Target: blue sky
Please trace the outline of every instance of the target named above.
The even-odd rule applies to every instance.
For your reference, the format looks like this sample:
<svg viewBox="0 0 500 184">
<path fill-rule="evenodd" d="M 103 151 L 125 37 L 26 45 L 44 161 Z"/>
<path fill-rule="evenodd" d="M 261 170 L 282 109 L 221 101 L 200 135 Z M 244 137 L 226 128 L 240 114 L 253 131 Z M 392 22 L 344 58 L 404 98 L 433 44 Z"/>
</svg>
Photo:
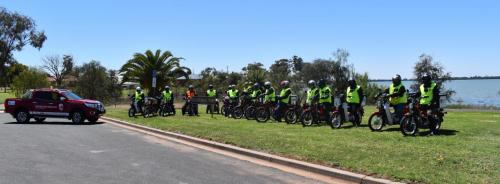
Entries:
<svg viewBox="0 0 500 184">
<path fill-rule="evenodd" d="M 36 22 L 40 30 L 45 30 L 48 38 L 41 50 L 29 48 L 15 54 L 16 59 L 26 64 L 34 66 L 40 65 L 42 57 L 55 54 L 72 54 L 79 64 L 93 60 L 99 61 L 108 68 L 118 69 L 136 52 L 143 52 L 147 49 L 171 50 L 177 56 L 184 57 L 183 65 L 190 67 L 197 73 L 207 66 L 238 71 L 249 62 L 261 62 L 268 66 L 278 59 L 299 55 L 306 61 L 311 61 L 317 58 L 330 58 L 337 48 L 346 48 L 351 54 L 349 61 L 354 64 L 358 72 L 368 72 L 372 78 L 389 78 L 395 73 L 400 73 L 404 77 L 412 77 L 412 68 L 421 53 L 430 54 L 455 76 L 486 75 L 500 75 L 500 1 L 404 1 L 374 0 L 370 1 L 352 0 L 348 1 L 292 0 L 268 0 L 198 1 L 192 0 L 162 1 L 158 0 L 126 1 L 112 1 L 92 0 L 78 1 L 54 0 L 35 1 L 3 0 L 0 5 L 8 9 L 32 17 Z"/>
</svg>

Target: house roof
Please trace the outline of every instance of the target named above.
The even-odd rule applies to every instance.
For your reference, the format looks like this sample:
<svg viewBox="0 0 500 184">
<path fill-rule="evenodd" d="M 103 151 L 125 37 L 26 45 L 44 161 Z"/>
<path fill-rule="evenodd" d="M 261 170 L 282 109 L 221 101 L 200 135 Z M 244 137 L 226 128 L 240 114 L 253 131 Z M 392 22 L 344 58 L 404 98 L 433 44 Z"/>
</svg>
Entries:
<svg viewBox="0 0 500 184">
<path fill-rule="evenodd" d="M 201 74 L 191 74 L 190 76 L 189 74 L 189 79 L 192 80 L 201 80 L 203 78 Z M 178 80 L 184 80 L 187 78 L 183 77 L 179 77 L 179 78 L 176 79 Z"/>
</svg>

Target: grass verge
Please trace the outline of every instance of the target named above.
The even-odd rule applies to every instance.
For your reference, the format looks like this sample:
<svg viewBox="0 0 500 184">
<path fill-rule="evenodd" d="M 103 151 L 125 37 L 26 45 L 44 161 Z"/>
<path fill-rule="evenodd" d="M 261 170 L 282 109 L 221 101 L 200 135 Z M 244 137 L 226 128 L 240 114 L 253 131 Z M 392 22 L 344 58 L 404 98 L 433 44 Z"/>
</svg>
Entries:
<svg viewBox="0 0 500 184">
<path fill-rule="evenodd" d="M 117 108 L 108 108 L 106 116 L 152 127 L 252 149 L 324 165 L 406 182 L 443 183 L 495 183 L 500 181 L 500 139 L 500 112 L 449 112 L 443 124 L 442 135 L 438 136 L 425 136 L 427 130 L 421 130 L 421 135 L 414 137 L 403 137 L 397 126 L 385 127 L 383 132 L 371 132 L 367 126 L 366 119 L 375 108 L 369 106 L 363 127 L 351 128 L 349 123 L 345 128 L 333 130 L 327 126 L 320 126 L 303 128 L 299 125 L 287 125 L 283 123 L 258 123 L 254 121 L 230 119 L 217 115 L 213 118 L 208 115 L 202 114 L 198 117 L 191 117 L 178 115 L 173 117 L 133 118 L 128 118 L 126 107 L 122 106 Z"/>
</svg>

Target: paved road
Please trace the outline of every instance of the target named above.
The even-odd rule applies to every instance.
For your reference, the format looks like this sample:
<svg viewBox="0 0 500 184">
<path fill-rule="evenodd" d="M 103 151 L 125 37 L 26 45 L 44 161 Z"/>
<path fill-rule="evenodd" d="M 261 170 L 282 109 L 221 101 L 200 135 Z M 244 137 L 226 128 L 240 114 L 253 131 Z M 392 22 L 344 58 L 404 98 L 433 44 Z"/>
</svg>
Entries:
<svg viewBox="0 0 500 184">
<path fill-rule="evenodd" d="M 169 183 L 176 184 L 209 183 L 219 184 L 228 183 L 321 183 L 306 178 L 262 166 L 179 144 L 162 140 L 120 128 L 110 124 L 80 125 L 73 125 L 68 121 L 56 119 L 48 119 L 48 123 L 40 124 L 17 124 L 8 114 L 0 113 L 0 184 L 18 184 L 31 183 L 46 184 L 115 183 L 119 184 L 132 183 Z"/>
</svg>

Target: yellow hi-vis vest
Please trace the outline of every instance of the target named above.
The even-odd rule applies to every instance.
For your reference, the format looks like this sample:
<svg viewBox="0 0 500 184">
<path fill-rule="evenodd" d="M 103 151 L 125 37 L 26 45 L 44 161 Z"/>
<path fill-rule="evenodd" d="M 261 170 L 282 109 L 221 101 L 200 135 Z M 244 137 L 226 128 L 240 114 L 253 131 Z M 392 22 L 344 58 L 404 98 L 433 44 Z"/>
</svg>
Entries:
<svg viewBox="0 0 500 184">
<path fill-rule="evenodd" d="M 280 97 L 286 96 L 284 95 L 288 92 L 286 91 L 291 91 L 291 89 L 289 88 L 288 88 L 281 90 L 280 95 Z M 288 98 L 281 99 L 280 101 L 283 103 L 288 104 L 290 99 L 290 95 Z"/>
<path fill-rule="evenodd" d="M 229 90 L 228 92 L 228 96 L 231 98 L 236 98 L 238 93 L 238 90 Z"/>
<path fill-rule="evenodd" d="M 319 103 L 332 103 L 332 100 L 331 91 L 330 87 L 326 86 L 320 89 L 320 96 Z M 321 99 L 325 97 L 328 97 L 324 99 Z"/>
<path fill-rule="evenodd" d="M 420 91 L 421 95 L 420 102 L 421 105 L 427 105 L 431 104 L 433 97 L 434 94 L 433 93 L 435 86 L 436 88 L 436 83 L 433 82 L 429 88 L 428 87 L 426 92 L 425 88 L 423 84 L 420 87 Z"/>
<path fill-rule="evenodd" d="M 403 96 L 397 97 L 390 97 L 389 100 L 390 104 L 393 105 L 402 104 L 406 104 L 407 102 L 407 95 L 406 91 L 405 91 Z M 397 85 L 399 86 L 394 86 L 394 84 L 391 84 L 389 88 L 389 95 L 395 94 L 399 94 L 401 89 L 404 86 L 401 84 Z"/>
<path fill-rule="evenodd" d="M 207 96 L 210 97 L 215 97 L 216 95 L 216 90 L 214 89 L 210 90 L 209 88 L 207 91 Z"/>
<path fill-rule="evenodd" d="M 141 100 L 142 100 L 142 96 L 143 92 L 141 91 L 142 92 L 137 92 L 136 90 L 135 94 L 134 98 L 135 96 L 135 101 L 137 102 Z"/>
<path fill-rule="evenodd" d="M 311 105 L 315 95 L 316 95 L 316 94 L 318 90 L 318 88 L 313 88 L 315 89 L 310 89 L 307 91 L 307 95 L 306 102 L 308 105 Z"/>
<path fill-rule="evenodd" d="M 268 90 L 267 88 L 265 93 L 268 95 L 265 95 L 264 100 L 265 103 L 270 102 L 275 102 L 276 98 L 275 100 L 276 95 L 273 87 L 270 87 Z"/>
<path fill-rule="evenodd" d="M 360 97 L 358 91 L 360 88 L 359 84 L 355 89 L 351 90 L 350 86 L 349 88 L 348 86 L 347 91 L 346 95 L 347 93 L 346 102 L 349 103 L 355 103 L 359 104 L 360 102 Z"/>
<path fill-rule="evenodd" d="M 168 101 L 167 102 L 171 100 L 172 91 L 168 91 L 167 93 L 167 91 L 163 91 L 162 93 L 164 101 Z"/>
</svg>

